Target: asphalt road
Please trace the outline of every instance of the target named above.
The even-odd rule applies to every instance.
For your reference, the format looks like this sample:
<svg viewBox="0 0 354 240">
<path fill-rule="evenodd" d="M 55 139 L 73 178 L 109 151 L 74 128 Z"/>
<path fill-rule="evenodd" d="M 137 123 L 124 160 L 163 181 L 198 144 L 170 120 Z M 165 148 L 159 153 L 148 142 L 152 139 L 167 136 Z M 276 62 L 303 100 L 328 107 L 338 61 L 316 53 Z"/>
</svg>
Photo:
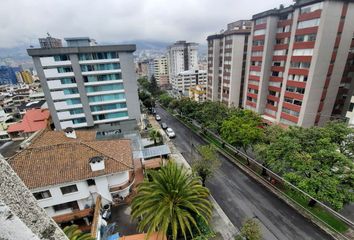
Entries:
<svg viewBox="0 0 354 240">
<path fill-rule="evenodd" d="M 246 218 L 255 218 L 259 220 L 261 224 L 264 240 L 306 240 L 311 239 L 322 240 L 333 239 L 274 195 L 253 179 L 249 177 L 233 164 L 228 161 L 224 156 L 218 155 L 222 163 L 220 168 L 211 179 L 208 180 L 206 186 L 210 189 L 211 193 L 226 214 L 234 225 L 240 228 Z M 195 148 L 191 145 L 195 146 L 206 143 L 202 139 L 187 128 L 167 112 L 161 108 L 157 107 L 157 112 L 162 118 L 161 122 L 164 122 L 176 132 L 176 138 L 172 140 L 177 148 L 189 163 L 195 157 L 197 153 L 190 150 Z"/>
</svg>

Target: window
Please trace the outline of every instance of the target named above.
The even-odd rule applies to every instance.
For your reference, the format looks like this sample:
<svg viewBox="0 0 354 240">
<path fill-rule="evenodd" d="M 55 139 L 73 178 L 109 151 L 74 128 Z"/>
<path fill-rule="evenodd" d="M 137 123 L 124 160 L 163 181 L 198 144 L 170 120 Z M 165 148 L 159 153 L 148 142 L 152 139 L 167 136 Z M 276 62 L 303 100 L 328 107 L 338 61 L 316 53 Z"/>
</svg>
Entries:
<svg viewBox="0 0 354 240">
<path fill-rule="evenodd" d="M 62 73 L 73 72 L 73 71 L 72 67 L 58 67 L 57 69 L 58 73 Z"/>
<path fill-rule="evenodd" d="M 116 100 L 125 99 L 125 94 L 123 93 L 117 93 L 115 94 L 110 94 L 95 96 L 89 96 L 88 99 L 90 103 L 93 102 L 97 102 L 112 101 Z"/>
<path fill-rule="evenodd" d="M 295 81 L 303 82 L 307 82 L 308 78 L 308 76 L 302 75 L 298 75 L 292 74 L 288 76 L 288 80 Z"/>
<path fill-rule="evenodd" d="M 275 91 L 269 90 L 269 95 L 274 96 L 278 97 L 277 96 L 277 92 Z"/>
<path fill-rule="evenodd" d="M 125 103 L 118 103 L 116 104 L 107 104 L 103 105 L 93 106 L 90 107 L 92 112 L 102 111 L 109 110 L 119 109 L 123 108 L 127 108 L 127 104 Z"/>
<path fill-rule="evenodd" d="M 93 115 L 93 119 L 96 121 L 97 120 L 101 120 L 110 119 L 126 117 L 128 116 L 128 112 L 124 111 L 124 112 L 111 113 L 105 114 Z"/>
<path fill-rule="evenodd" d="M 122 78 L 121 73 L 118 73 L 114 74 L 107 74 L 91 76 L 83 76 L 84 80 L 84 82 L 95 82 L 102 81 L 117 80 L 121 80 Z"/>
<path fill-rule="evenodd" d="M 299 117 L 297 116 L 299 116 L 299 112 L 294 111 L 284 107 L 282 109 L 283 112 L 288 114 L 291 115 Z"/>
<path fill-rule="evenodd" d="M 254 40 L 253 42 L 253 46 L 260 46 L 264 45 L 264 40 Z"/>
<path fill-rule="evenodd" d="M 348 111 L 352 112 L 354 108 L 354 103 L 350 103 L 349 110 Z"/>
<path fill-rule="evenodd" d="M 96 71 L 113 70 L 120 69 L 120 64 L 118 63 L 106 63 L 108 64 L 103 64 L 85 65 L 81 65 L 81 71 L 84 72 Z"/>
<path fill-rule="evenodd" d="M 257 85 L 258 87 L 259 83 L 258 81 L 250 80 L 249 79 L 248 84 L 255 85 Z"/>
<path fill-rule="evenodd" d="M 304 42 L 315 41 L 316 39 L 316 34 L 309 34 L 305 35 L 296 35 L 295 38 L 295 42 Z"/>
<path fill-rule="evenodd" d="M 272 66 L 284 66 L 284 61 L 273 61 L 272 64 Z"/>
<path fill-rule="evenodd" d="M 256 71 L 250 71 L 249 74 L 252 75 L 256 76 L 260 76 L 260 72 Z"/>
<path fill-rule="evenodd" d="M 302 94 L 306 93 L 305 92 L 305 89 L 303 88 L 288 86 L 286 87 L 286 91 L 291 92 Z"/>
<path fill-rule="evenodd" d="M 283 83 L 279 82 L 269 81 L 269 86 L 272 86 L 281 88 L 282 84 Z"/>
<path fill-rule="evenodd" d="M 254 51 L 250 54 L 253 56 L 262 56 L 263 55 L 263 51 Z"/>
<path fill-rule="evenodd" d="M 312 27 L 318 26 L 320 21 L 320 19 L 316 18 L 318 19 L 314 19 L 298 22 L 298 24 L 297 28 L 300 29 Z"/>
<path fill-rule="evenodd" d="M 123 89 L 123 84 L 121 83 L 117 84 L 104 85 L 98 86 L 88 86 L 86 87 L 86 91 L 90 93 L 91 92 L 97 92 L 106 91 L 119 90 Z"/>
<path fill-rule="evenodd" d="M 79 99 L 67 99 L 66 102 L 67 105 L 70 105 L 81 104 L 81 100 Z"/>
<path fill-rule="evenodd" d="M 295 49 L 293 52 L 293 56 L 312 56 L 313 54 L 313 49 Z"/>
<path fill-rule="evenodd" d="M 258 94 L 258 90 L 253 89 L 249 88 L 248 87 L 248 92 L 254 94 Z"/>
<path fill-rule="evenodd" d="M 52 197 L 50 192 L 51 191 L 47 190 L 45 191 L 44 191 L 33 193 L 34 197 L 38 200 L 44 199 Z"/>
<path fill-rule="evenodd" d="M 274 56 L 278 56 L 287 55 L 287 50 L 283 49 L 284 50 L 275 50 L 273 54 Z"/>
<path fill-rule="evenodd" d="M 292 18 L 292 13 L 288 13 L 290 14 L 284 14 L 279 16 L 279 20 L 287 20 Z"/>
<path fill-rule="evenodd" d="M 290 25 L 285 25 L 287 26 L 277 28 L 277 33 L 289 32 L 290 30 Z"/>
<path fill-rule="evenodd" d="M 93 179 L 87 179 L 86 181 L 89 187 L 90 186 L 96 185 L 95 182 L 95 180 Z"/>
<path fill-rule="evenodd" d="M 81 108 L 77 109 L 75 109 L 69 110 L 70 115 L 80 114 L 83 113 L 83 109 Z"/>
<path fill-rule="evenodd" d="M 265 29 L 258 29 L 260 30 L 255 30 L 254 32 L 254 36 L 260 35 L 264 35 L 265 33 Z"/>
<path fill-rule="evenodd" d="M 291 62 L 291 68 L 303 68 L 308 69 L 310 66 L 310 62 Z"/>
<path fill-rule="evenodd" d="M 92 60 L 109 59 L 115 59 L 119 57 L 117 52 L 100 52 L 98 53 L 85 53 L 79 54 L 79 59 L 80 61 L 87 60 Z"/>
<path fill-rule="evenodd" d="M 284 101 L 295 105 L 301 106 L 302 105 L 302 101 L 300 100 L 293 99 L 289 98 L 284 98 Z"/>
<path fill-rule="evenodd" d="M 61 80 L 60 78 L 61 84 L 69 84 L 76 83 L 76 82 L 75 78 L 62 78 Z"/>
<path fill-rule="evenodd" d="M 323 2 L 318 2 L 320 3 L 316 3 L 311 5 L 305 6 L 300 9 L 300 14 L 309 13 L 317 10 L 322 9 L 323 5 Z"/>
<path fill-rule="evenodd" d="M 256 19 L 255 24 L 256 25 L 257 25 L 261 24 L 266 23 L 267 19 L 265 18 L 259 18 L 261 19 Z"/>
<path fill-rule="evenodd" d="M 76 184 L 72 185 L 66 186 L 65 187 L 61 187 L 60 189 L 63 195 L 75 192 L 79 191 L 78 190 Z"/>
<path fill-rule="evenodd" d="M 72 201 L 74 202 L 69 202 L 57 205 L 54 205 L 53 207 L 54 211 L 59 211 L 69 209 L 76 210 L 74 209 L 79 209 L 79 207 L 77 201 Z"/>
<path fill-rule="evenodd" d="M 79 92 L 77 88 L 71 88 L 69 89 L 65 89 L 63 90 L 64 94 L 65 95 L 76 94 L 80 93 Z"/>
<path fill-rule="evenodd" d="M 55 55 L 54 57 L 54 61 L 65 61 L 70 60 L 70 59 L 69 55 Z"/>
<path fill-rule="evenodd" d="M 251 64 L 253 66 L 261 66 L 262 62 L 260 61 L 252 61 Z"/>
<path fill-rule="evenodd" d="M 73 119 L 72 122 L 74 125 L 77 124 L 85 123 L 86 121 L 86 119 L 84 118 L 76 118 L 78 119 Z"/>
</svg>

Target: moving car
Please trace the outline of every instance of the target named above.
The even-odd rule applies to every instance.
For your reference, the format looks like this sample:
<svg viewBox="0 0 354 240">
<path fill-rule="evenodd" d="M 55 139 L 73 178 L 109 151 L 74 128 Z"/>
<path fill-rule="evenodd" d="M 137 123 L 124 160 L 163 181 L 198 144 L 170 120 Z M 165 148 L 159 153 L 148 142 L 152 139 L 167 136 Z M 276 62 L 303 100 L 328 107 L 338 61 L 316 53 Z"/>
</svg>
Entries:
<svg viewBox="0 0 354 240">
<path fill-rule="evenodd" d="M 156 113 L 155 119 L 158 121 L 162 120 L 161 119 L 161 117 L 157 114 Z"/>
<path fill-rule="evenodd" d="M 162 123 L 161 125 L 162 129 L 167 129 L 167 124 L 166 123 Z"/>
<path fill-rule="evenodd" d="M 176 136 L 173 130 L 171 129 L 173 128 L 167 128 L 166 130 L 166 134 L 167 134 L 169 138 L 174 138 Z"/>
</svg>

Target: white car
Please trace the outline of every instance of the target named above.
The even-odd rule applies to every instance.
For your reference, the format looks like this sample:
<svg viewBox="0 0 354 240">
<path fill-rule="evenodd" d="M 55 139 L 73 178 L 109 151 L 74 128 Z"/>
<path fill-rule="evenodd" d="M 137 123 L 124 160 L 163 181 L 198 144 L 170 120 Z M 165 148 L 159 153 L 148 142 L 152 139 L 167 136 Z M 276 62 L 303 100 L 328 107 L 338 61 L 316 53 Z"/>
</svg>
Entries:
<svg viewBox="0 0 354 240">
<path fill-rule="evenodd" d="M 161 118 L 160 116 L 156 114 L 155 118 L 158 122 L 159 120 L 160 122 Z"/>
<path fill-rule="evenodd" d="M 166 130 L 166 134 L 167 134 L 169 138 L 174 138 L 176 136 L 173 130 L 171 129 L 173 128 L 167 128 Z"/>
</svg>

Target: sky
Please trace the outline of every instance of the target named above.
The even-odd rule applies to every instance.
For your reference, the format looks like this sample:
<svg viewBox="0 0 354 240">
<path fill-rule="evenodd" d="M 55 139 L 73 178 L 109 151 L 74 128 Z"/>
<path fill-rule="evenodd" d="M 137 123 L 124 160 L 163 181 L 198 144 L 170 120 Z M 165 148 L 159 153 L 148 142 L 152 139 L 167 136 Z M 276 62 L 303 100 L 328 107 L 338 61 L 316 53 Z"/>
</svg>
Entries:
<svg viewBox="0 0 354 240">
<path fill-rule="evenodd" d="M 177 40 L 184 40 L 205 43 L 207 36 L 218 32 L 222 29 L 226 29 L 226 24 L 233 21 L 243 19 L 250 19 L 253 14 L 279 7 L 280 3 L 286 6 L 292 4 L 293 0 L 1 0 L 0 17 L 0 48 L 9 48 L 21 45 L 38 45 L 38 37 L 45 37 L 48 31 L 55 38 L 87 36 L 92 38 L 99 42 L 108 42 L 112 43 L 142 41 L 173 42 Z"/>
</svg>

